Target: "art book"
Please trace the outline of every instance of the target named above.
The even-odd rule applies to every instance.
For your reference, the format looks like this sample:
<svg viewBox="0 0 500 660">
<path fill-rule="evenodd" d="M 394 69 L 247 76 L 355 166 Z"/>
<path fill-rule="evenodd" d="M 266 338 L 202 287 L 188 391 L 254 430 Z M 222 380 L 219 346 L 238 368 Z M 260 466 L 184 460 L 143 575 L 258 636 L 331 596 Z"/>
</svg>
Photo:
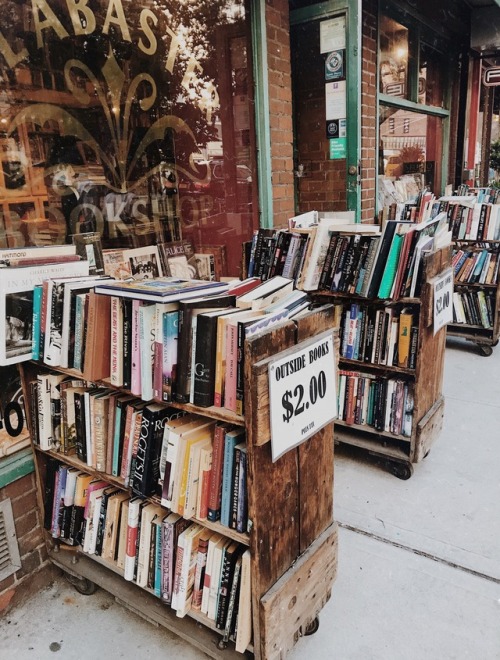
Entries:
<svg viewBox="0 0 500 660">
<path fill-rule="evenodd" d="M 104 282 L 95 288 L 96 293 L 112 296 L 118 296 L 158 302 L 165 302 L 181 300 L 199 296 L 225 292 L 228 288 L 228 284 L 220 282 L 210 282 L 199 280 L 189 280 L 172 277 L 160 277 L 152 280 L 135 281 L 131 282 L 119 281 Z"/>
</svg>

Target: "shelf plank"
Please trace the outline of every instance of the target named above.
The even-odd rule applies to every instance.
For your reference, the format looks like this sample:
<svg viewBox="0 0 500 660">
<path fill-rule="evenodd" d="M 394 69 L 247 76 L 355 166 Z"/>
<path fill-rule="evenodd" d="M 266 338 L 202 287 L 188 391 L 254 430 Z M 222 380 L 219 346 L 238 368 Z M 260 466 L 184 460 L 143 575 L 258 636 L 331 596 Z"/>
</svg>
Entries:
<svg viewBox="0 0 500 660">
<path fill-rule="evenodd" d="M 361 448 L 376 454 L 382 457 L 398 459 L 408 462 L 410 459 L 409 455 L 401 449 L 393 446 L 383 446 L 380 441 L 380 439 L 368 439 L 357 434 L 353 433 L 346 433 L 344 428 L 337 428 L 337 424 L 336 422 L 335 440 L 336 442 Z"/>
<path fill-rule="evenodd" d="M 341 356 L 339 358 L 339 362 L 346 365 L 351 366 L 357 371 L 372 370 L 379 372 L 399 374 L 402 374 L 415 377 L 415 370 L 413 369 L 403 368 L 395 366 L 378 364 L 345 358 Z"/>
<path fill-rule="evenodd" d="M 335 438 L 337 435 L 337 426 L 345 427 L 354 431 L 361 431 L 365 433 L 374 435 L 378 438 L 386 438 L 390 440 L 408 443 L 409 446 L 411 443 L 411 438 L 406 436 L 400 435 L 396 435 L 388 432 L 382 431 L 378 431 L 371 427 L 365 425 L 351 424 L 347 424 L 341 420 L 335 420 Z"/>
<path fill-rule="evenodd" d="M 160 625 L 169 630 L 194 646 L 210 657 L 219 660 L 241 660 L 242 655 L 236 652 L 231 642 L 225 650 L 219 650 L 217 645 L 222 632 L 205 626 L 200 626 L 195 618 L 188 616 L 181 618 L 163 602 L 147 590 L 142 589 L 132 582 L 126 581 L 109 566 L 103 566 L 92 557 L 81 553 L 62 551 L 62 547 L 59 553 L 49 549 L 49 556 L 52 562 L 64 571 L 76 577 L 83 577 L 95 583 L 110 593 L 123 605 L 156 625 Z"/>
</svg>

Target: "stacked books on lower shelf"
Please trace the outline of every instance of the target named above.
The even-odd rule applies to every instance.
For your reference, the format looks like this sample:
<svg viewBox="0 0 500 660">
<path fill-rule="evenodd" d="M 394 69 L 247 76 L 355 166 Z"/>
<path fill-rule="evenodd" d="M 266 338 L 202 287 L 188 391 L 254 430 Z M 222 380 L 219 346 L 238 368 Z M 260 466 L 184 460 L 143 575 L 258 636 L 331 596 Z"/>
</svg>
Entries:
<svg viewBox="0 0 500 660">
<path fill-rule="evenodd" d="M 250 553 L 246 546 L 200 524 L 186 519 L 148 500 L 133 496 L 105 480 L 53 460 L 49 463 L 52 474 L 47 478 L 45 507 L 49 514 L 45 524 L 53 537 L 67 544 L 80 546 L 82 552 L 101 559 L 109 568 L 122 574 L 125 580 L 131 581 L 158 597 L 180 617 L 190 614 L 221 631 L 226 639 L 234 639 L 237 650 L 244 652 L 250 642 L 251 620 L 250 576 Z"/>
</svg>

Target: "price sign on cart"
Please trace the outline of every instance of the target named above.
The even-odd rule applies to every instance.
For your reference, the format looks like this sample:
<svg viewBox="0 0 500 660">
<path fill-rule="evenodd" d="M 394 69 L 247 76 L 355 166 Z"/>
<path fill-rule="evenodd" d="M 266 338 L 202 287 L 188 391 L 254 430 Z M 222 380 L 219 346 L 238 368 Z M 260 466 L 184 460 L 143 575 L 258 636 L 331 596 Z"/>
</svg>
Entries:
<svg viewBox="0 0 500 660">
<path fill-rule="evenodd" d="M 453 321 L 453 313 L 452 309 L 453 301 L 453 273 L 452 269 L 448 269 L 434 280 L 434 316 L 433 323 L 434 335 L 443 327 Z"/>
<path fill-rule="evenodd" d="M 326 332 L 280 353 L 269 365 L 269 386 L 272 460 L 276 461 L 280 456 L 303 442 L 337 417 L 337 383 L 335 358 L 332 332 Z"/>
</svg>

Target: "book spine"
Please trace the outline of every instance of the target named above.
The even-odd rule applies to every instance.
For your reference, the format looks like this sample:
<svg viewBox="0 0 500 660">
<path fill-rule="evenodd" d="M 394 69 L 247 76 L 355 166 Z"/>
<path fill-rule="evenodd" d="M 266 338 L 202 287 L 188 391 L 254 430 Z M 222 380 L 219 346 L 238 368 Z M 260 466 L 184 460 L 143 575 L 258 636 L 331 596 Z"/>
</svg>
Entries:
<svg viewBox="0 0 500 660">
<path fill-rule="evenodd" d="M 40 360 L 40 344 L 41 322 L 41 315 L 42 297 L 43 289 L 41 285 L 34 286 L 33 295 L 33 314 L 32 337 L 32 360 Z"/>
<path fill-rule="evenodd" d="M 202 407 L 211 407 L 214 403 L 215 363 L 217 317 L 207 317 L 202 314 L 197 317 L 196 328 L 195 363 L 195 367 L 192 371 L 192 379 L 194 384 L 193 395 L 193 404 Z"/>
<path fill-rule="evenodd" d="M 222 473 L 224 450 L 226 428 L 221 425 L 216 425 L 214 434 L 213 449 L 212 466 L 210 480 L 210 486 L 207 515 L 207 521 L 215 522 L 220 519 L 222 484 Z"/>
<path fill-rule="evenodd" d="M 132 317 L 131 340 L 132 347 L 131 360 L 131 386 L 130 388 L 133 395 L 140 396 L 141 394 L 141 362 L 139 313 L 141 306 L 141 300 L 132 300 Z"/>
<path fill-rule="evenodd" d="M 165 313 L 163 318 L 164 322 L 163 341 L 163 362 L 162 385 L 162 401 L 169 402 L 175 399 L 177 372 L 178 346 L 178 323 L 179 313 L 176 311 Z"/>
<path fill-rule="evenodd" d="M 111 349 L 110 376 L 111 384 L 116 387 L 121 387 L 123 384 L 123 310 L 121 300 L 118 296 L 111 296 Z"/>
</svg>

